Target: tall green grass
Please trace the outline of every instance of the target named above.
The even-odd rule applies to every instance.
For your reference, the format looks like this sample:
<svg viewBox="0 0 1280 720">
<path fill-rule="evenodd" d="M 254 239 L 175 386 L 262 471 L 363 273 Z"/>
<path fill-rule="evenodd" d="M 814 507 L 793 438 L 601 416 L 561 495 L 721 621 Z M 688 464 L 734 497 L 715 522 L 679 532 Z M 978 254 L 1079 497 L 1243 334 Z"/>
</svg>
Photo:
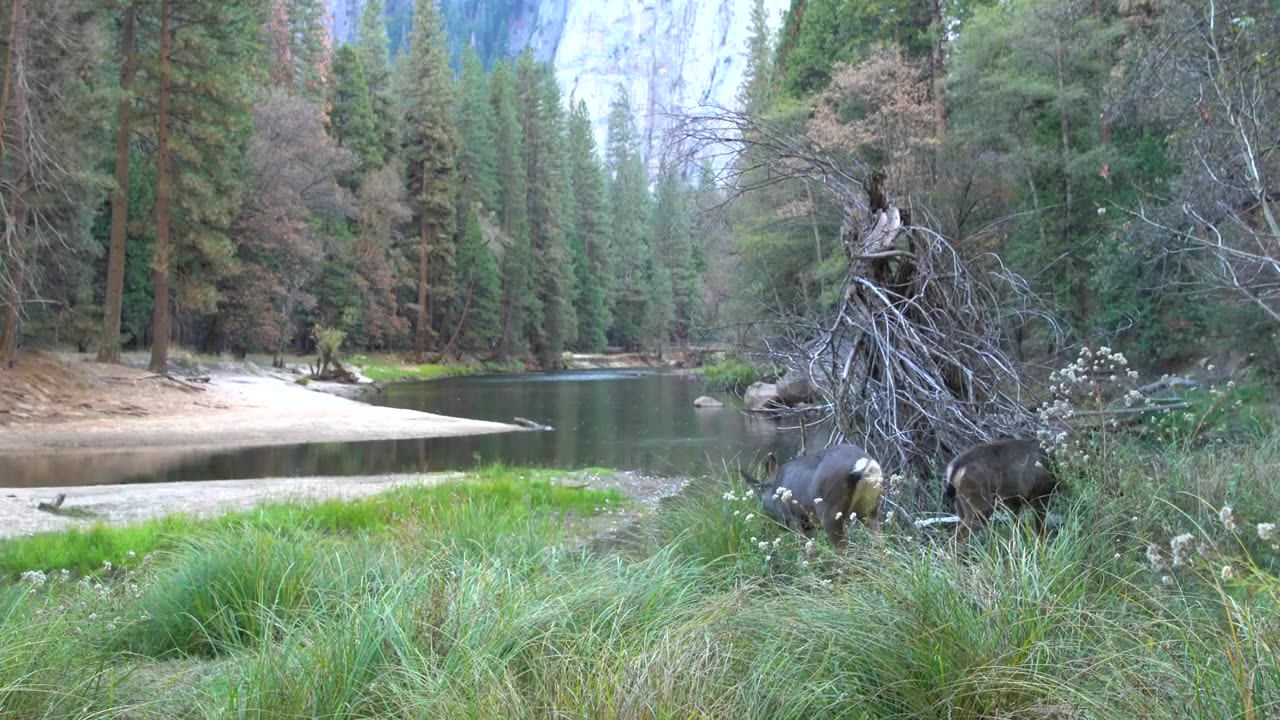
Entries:
<svg viewBox="0 0 1280 720">
<path fill-rule="evenodd" d="M 329 501 L 268 503 L 252 510 L 203 519 L 182 515 L 173 515 L 125 526 L 96 525 L 89 528 L 46 533 L 0 542 L 0 573 L 11 577 L 29 569 L 50 572 L 65 569 L 86 573 L 102 568 L 105 562 L 123 570 L 136 566 L 150 553 L 171 548 L 191 537 L 210 535 L 232 535 L 256 529 L 328 535 L 388 533 L 412 520 L 422 532 L 438 538 L 442 527 L 452 533 L 475 534 L 464 527 L 470 522 L 491 523 L 498 519 L 505 523 L 524 522 L 548 509 L 589 515 L 599 506 L 620 504 L 624 498 L 618 491 L 583 491 L 552 481 L 555 474 L 549 470 L 512 468 L 496 465 L 473 471 L 468 482 L 449 482 L 437 485 L 406 485 L 372 497 L 348 501 Z"/>
<path fill-rule="evenodd" d="M 602 501 L 579 490 L 472 480 L 399 503 L 400 517 L 381 531 L 352 533 L 294 523 L 284 527 L 226 525 L 189 539 L 103 587 L 53 581 L 30 592 L 21 584 L 4 597 L 16 609 L 0 614 L 0 707 L 39 717 L 78 717 L 115 708 L 130 716 L 248 718 L 832 718 L 1270 718 L 1280 712 L 1280 583 L 1259 560 L 1273 549 L 1248 533 L 1272 511 L 1275 441 L 1249 447 L 1155 455 L 1139 448 L 1117 454 L 1116 477 L 1096 487 L 1086 466 L 1056 509 L 1066 520 L 1045 539 L 1017 525 L 996 524 L 958 554 L 950 545 L 891 522 L 881 537 L 856 530 L 848 553 L 789 534 L 758 515 L 758 504 L 727 477 L 695 485 L 618 545 L 585 545 L 561 519 L 567 511 L 590 515 Z M 1181 532 L 1197 532 L 1205 552 L 1177 569 L 1149 567 L 1145 546 Z M 75 706 L 42 691 L 68 672 L 78 679 Z M 1222 527 L 1215 508 L 1232 501 L 1242 516 L 1235 531 Z M 1218 570 L 1228 561 L 1239 570 L 1225 581 Z M 1192 489 L 1205 492 L 1200 501 L 1182 500 Z"/>
</svg>

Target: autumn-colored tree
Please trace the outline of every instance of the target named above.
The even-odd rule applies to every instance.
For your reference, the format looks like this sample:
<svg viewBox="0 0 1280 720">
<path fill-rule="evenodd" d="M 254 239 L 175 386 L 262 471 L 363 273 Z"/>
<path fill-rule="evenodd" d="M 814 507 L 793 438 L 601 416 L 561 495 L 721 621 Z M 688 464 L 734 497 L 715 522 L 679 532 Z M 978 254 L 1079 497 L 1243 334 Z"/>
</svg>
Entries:
<svg viewBox="0 0 1280 720">
<path fill-rule="evenodd" d="M 314 300 L 307 288 L 323 253 L 322 242 L 311 222 L 312 217 L 344 217 L 350 209 L 350 199 L 335 179 L 356 163 L 350 151 L 338 147 L 324 130 L 321 106 L 276 90 L 257 101 L 254 116 L 255 133 L 247 155 L 249 185 L 246 200 L 232 229 L 239 263 L 234 278 L 223 290 L 221 308 L 228 334 L 236 346 L 250 350 L 269 350 L 278 356 L 297 331 L 298 312 L 309 309 Z"/>
<path fill-rule="evenodd" d="M 362 315 L 367 344 L 375 348 L 389 348 L 407 336 L 409 324 L 399 311 L 397 299 L 398 269 L 405 264 L 399 248 L 399 227 L 410 220 L 412 215 L 405 201 L 405 191 L 399 170 L 392 164 L 365 175 L 356 195 L 356 230 L 355 257 L 358 289 L 364 302 Z"/>
</svg>

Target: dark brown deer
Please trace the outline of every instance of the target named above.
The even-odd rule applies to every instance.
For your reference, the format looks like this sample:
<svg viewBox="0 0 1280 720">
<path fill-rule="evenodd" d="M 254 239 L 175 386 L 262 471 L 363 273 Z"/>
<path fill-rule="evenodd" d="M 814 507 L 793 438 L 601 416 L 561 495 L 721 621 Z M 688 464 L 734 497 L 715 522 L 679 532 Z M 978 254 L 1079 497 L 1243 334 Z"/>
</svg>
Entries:
<svg viewBox="0 0 1280 720">
<path fill-rule="evenodd" d="M 957 540 L 963 540 L 970 531 L 984 525 L 997 505 L 1003 505 L 1016 512 L 1028 506 L 1035 512 L 1037 531 L 1043 531 L 1045 520 L 1045 506 L 1058 484 L 1051 469 L 1049 456 L 1038 440 L 1003 439 L 974 446 L 954 458 L 945 470 L 946 499 L 961 520 L 956 535 Z"/>
<path fill-rule="evenodd" d="M 846 546 L 846 524 L 855 517 L 867 523 L 874 531 L 879 529 L 878 510 L 883 481 L 880 465 L 858 446 L 846 443 L 794 459 L 780 466 L 772 453 L 765 460 L 765 479 L 759 480 L 742 470 L 741 474 L 750 487 L 761 499 L 764 511 L 784 526 L 806 535 L 811 535 L 817 519 L 836 548 Z"/>
</svg>

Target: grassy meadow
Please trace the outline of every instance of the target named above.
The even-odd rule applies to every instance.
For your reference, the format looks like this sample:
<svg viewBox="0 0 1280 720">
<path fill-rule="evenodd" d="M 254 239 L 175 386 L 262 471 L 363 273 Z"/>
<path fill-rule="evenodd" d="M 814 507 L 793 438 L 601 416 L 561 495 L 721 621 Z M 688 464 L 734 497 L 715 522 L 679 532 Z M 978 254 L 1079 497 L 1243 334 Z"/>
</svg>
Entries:
<svg viewBox="0 0 1280 720">
<path fill-rule="evenodd" d="M 1280 715 L 1280 537 L 1265 524 L 1280 520 L 1280 439 L 1270 436 L 1186 446 L 1115 439 L 1105 455 L 1066 466 L 1071 489 L 1054 508 L 1064 521 L 1043 541 L 1013 524 L 996 524 L 958 554 L 943 538 L 920 534 L 896 516 L 876 539 L 858 529 L 847 554 L 784 532 L 759 516 L 758 504 L 728 475 L 696 482 L 624 540 L 584 543 L 580 520 L 621 503 L 617 495 L 550 484 L 550 472 L 491 467 L 444 486 L 400 490 L 349 505 L 277 506 L 209 521 L 171 520 L 136 527 L 26 538 L 0 543 L 0 716 L 8 718 L 734 718 L 1258 718 Z"/>
</svg>

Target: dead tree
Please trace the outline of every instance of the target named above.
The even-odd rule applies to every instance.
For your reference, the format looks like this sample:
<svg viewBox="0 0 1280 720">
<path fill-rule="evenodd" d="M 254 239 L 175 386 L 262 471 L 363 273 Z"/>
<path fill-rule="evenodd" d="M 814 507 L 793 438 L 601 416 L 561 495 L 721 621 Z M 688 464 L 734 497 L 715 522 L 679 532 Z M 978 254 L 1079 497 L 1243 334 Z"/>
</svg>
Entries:
<svg viewBox="0 0 1280 720">
<path fill-rule="evenodd" d="M 833 443 L 846 439 L 866 446 L 888 471 L 921 479 L 911 496 L 924 502 L 936 471 L 950 457 L 974 443 L 1006 436 L 1034 437 L 1038 420 L 1023 397 L 1023 378 L 1003 333 L 1012 316 L 1038 315 L 1029 302 L 1025 284 L 991 255 L 963 258 L 945 237 L 927 227 L 912 224 L 910 207 L 895 204 L 895 188 L 884 187 L 884 174 L 849 156 L 840 157 L 807 136 L 803 128 L 787 128 L 723 108 L 708 108 L 679 119 L 674 140 L 704 155 L 710 153 L 729 160 L 720 178 L 736 197 L 776 183 L 803 181 L 823 190 L 842 209 L 843 221 L 839 239 L 849 260 L 842 289 L 835 306 L 816 317 L 779 317 L 766 327 L 767 345 L 774 360 L 809 373 L 825 402 L 825 411 L 834 422 Z"/>
</svg>

